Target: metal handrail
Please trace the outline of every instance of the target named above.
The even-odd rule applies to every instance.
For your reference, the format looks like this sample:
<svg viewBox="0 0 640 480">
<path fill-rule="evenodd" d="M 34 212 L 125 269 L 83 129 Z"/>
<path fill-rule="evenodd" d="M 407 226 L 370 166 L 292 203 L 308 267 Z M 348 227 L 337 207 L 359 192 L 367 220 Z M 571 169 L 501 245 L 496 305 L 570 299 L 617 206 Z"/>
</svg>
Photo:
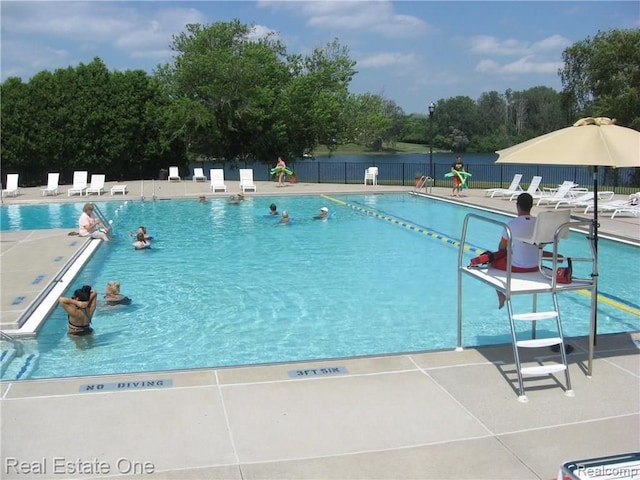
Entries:
<svg viewBox="0 0 640 480">
<path fill-rule="evenodd" d="M 112 231 L 113 226 L 113 222 L 109 222 L 104 215 L 97 205 L 93 204 L 94 212 L 96 212 L 98 217 L 103 224 L 105 229 L 107 230 L 107 235 L 109 236 Z"/>
<path fill-rule="evenodd" d="M 10 335 L 2 331 L 0 331 L 0 338 L 5 339 L 3 340 L 8 341 L 13 344 L 18 355 L 19 356 L 23 355 L 24 349 L 22 343 Z"/>
</svg>

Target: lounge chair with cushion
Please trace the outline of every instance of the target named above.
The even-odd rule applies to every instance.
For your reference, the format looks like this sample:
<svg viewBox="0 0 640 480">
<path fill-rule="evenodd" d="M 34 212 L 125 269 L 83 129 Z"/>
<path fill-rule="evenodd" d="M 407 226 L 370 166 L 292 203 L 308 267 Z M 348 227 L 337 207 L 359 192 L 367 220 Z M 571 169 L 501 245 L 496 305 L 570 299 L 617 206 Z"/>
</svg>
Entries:
<svg viewBox="0 0 640 480">
<path fill-rule="evenodd" d="M 241 192 L 245 192 L 248 190 L 253 190 L 255 193 L 257 190 L 257 188 L 253 181 L 253 169 L 239 169 L 240 179 L 240 184 L 239 184 Z"/>
<path fill-rule="evenodd" d="M 203 168 L 197 167 L 194 168 L 194 173 L 191 179 L 195 182 L 202 181 L 206 182 L 207 178 L 203 171 Z"/>
<path fill-rule="evenodd" d="M 227 188 L 224 182 L 224 169 L 210 169 L 210 187 L 213 192 L 220 190 L 226 193 Z"/>
<path fill-rule="evenodd" d="M 19 174 L 7 174 L 6 181 L 6 189 L 2 189 L 2 196 L 17 196 L 20 190 L 19 185 L 18 187 Z"/>
<path fill-rule="evenodd" d="M 502 196 L 510 196 L 514 194 L 518 194 L 524 192 L 520 184 L 523 174 L 515 174 L 511 183 L 509 187 L 505 188 L 495 188 L 485 189 L 485 196 L 489 196 L 492 198 L 497 195 Z"/>
<path fill-rule="evenodd" d="M 179 170 L 177 166 L 170 166 L 168 175 L 167 179 L 170 183 L 173 180 L 181 181 L 181 178 L 179 174 Z"/>
<path fill-rule="evenodd" d="M 99 196 L 106 191 L 104 189 L 105 178 L 105 174 L 92 174 L 90 186 L 86 188 L 85 193 L 87 196 L 94 193 Z"/>
<path fill-rule="evenodd" d="M 87 188 L 88 171 L 75 171 L 73 177 L 73 184 L 71 188 L 67 190 L 68 196 L 73 196 L 71 195 L 79 194 L 81 197 Z"/>
</svg>

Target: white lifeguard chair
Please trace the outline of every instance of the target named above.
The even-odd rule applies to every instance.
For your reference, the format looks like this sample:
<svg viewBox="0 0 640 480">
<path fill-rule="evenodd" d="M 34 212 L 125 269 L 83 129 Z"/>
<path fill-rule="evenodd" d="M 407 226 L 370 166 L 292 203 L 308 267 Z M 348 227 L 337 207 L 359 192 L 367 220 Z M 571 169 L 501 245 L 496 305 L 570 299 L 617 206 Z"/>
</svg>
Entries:
<svg viewBox="0 0 640 480">
<path fill-rule="evenodd" d="M 469 276 L 491 286 L 504 295 L 509 319 L 513 351 L 518 380 L 518 401 L 527 402 L 524 386 L 524 377 L 539 377 L 561 372 L 565 373 L 565 395 L 573 396 L 565 347 L 558 297 L 558 293 L 579 290 L 590 290 L 593 299 L 597 294 L 597 275 L 592 274 L 597 271 L 595 252 L 593 247 L 594 229 L 592 221 L 570 222 L 570 211 L 541 211 L 536 220 L 533 235 L 529 238 L 512 238 L 511 231 L 506 223 L 471 213 L 465 217 L 460 245 L 458 261 L 458 339 L 457 350 L 462 350 L 462 314 L 463 298 L 462 277 Z M 481 267 L 463 266 L 463 253 L 470 248 L 467 238 L 470 223 L 480 225 L 486 222 L 502 226 L 507 238 L 507 270 L 500 270 L 488 265 Z M 563 260 L 558 247 L 560 240 L 568 237 L 571 228 L 588 228 L 589 234 L 586 238 L 589 242 L 589 254 L 582 258 L 572 257 L 573 262 L 591 262 L 591 278 L 579 278 L 574 275 L 571 283 L 557 283 L 557 271 Z M 539 271 L 519 273 L 511 272 L 511 261 L 512 243 L 516 240 L 539 246 Z M 558 362 L 548 360 L 554 355 L 546 355 L 545 360 L 522 366 L 519 349 L 543 348 L 541 347 L 555 347 L 560 358 Z M 532 311 L 519 313 L 514 313 L 511 298 L 517 295 L 530 295 L 534 298 Z M 536 322 L 545 320 L 554 321 L 556 335 L 543 338 L 536 338 Z M 516 321 L 531 322 L 531 338 L 519 340 L 516 335 Z M 550 294 L 552 298 L 553 308 L 548 311 L 537 311 L 538 294 Z M 552 244 L 552 251 L 544 255 L 544 247 Z M 548 330 L 554 329 L 550 324 L 544 324 Z M 543 265 L 544 262 L 551 262 L 551 266 Z"/>
</svg>

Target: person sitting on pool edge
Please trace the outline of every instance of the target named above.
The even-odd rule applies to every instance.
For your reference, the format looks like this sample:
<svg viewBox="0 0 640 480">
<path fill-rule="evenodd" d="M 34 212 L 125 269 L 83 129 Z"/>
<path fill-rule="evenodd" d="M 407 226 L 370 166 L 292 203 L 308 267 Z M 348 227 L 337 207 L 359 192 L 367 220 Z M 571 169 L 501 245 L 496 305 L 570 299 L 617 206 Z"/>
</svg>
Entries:
<svg viewBox="0 0 640 480">
<path fill-rule="evenodd" d="M 328 219 L 328 213 L 329 211 L 327 207 L 321 207 L 320 212 L 320 214 L 313 217 L 315 219 L 321 220 Z"/>
<path fill-rule="evenodd" d="M 83 208 L 83 212 L 79 218 L 78 223 L 79 228 L 77 233 L 81 237 L 89 237 L 96 239 L 100 239 L 104 241 L 109 241 L 107 233 L 109 231 L 109 227 L 103 224 L 103 222 L 93 216 L 94 207 L 92 203 L 86 203 Z"/>
<path fill-rule="evenodd" d="M 82 336 L 92 334 L 93 330 L 90 325 L 96 306 L 97 292 L 90 287 L 85 285 L 80 289 L 75 290 L 72 298 L 64 297 L 59 297 L 59 303 L 68 314 L 68 334 L 74 336 Z"/>
<path fill-rule="evenodd" d="M 120 293 L 120 283 L 116 281 L 112 281 L 107 284 L 105 292 L 105 300 L 106 304 L 110 306 L 119 305 L 131 305 L 131 299 L 125 296 Z"/>
<path fill-rule="evenodd" d="M 137 250 L 148 249 L 151 247 L 151 243 L 146 239 L 143 233 L 139 232 L 136 236 L 136 241 L 133 242 L 133 247 Z"/>
</svg>

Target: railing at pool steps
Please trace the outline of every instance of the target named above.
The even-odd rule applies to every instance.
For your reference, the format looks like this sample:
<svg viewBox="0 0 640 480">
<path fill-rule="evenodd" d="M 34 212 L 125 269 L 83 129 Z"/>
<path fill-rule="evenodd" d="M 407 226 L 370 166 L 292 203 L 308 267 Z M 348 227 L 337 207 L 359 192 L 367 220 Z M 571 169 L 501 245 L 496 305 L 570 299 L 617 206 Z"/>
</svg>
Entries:
<svg viewBox="0 0 640 480">
<path fill-rule="evenodd" d="M 2 340 L 2 347 L 0 350 L 0 374 L 4 379 L 11 380 L 27 378 L 36 366 L 39 354 L 31 352 L 25 355 L 25 348 L 21 342 L 5 332 L 0 331 L 0 337 Z"/>
<path fill-rule="evenodd" d="M 110 229 L 107 231 L 107 235 L 110 236 L 114 233 L 113 230 L 113 221 L 108 221 L 103 213 L 96 204 L 93 204 L 94 210 L 95 211 L 98 217 L 102 222 L 105 227 Z"/>
</svg>

